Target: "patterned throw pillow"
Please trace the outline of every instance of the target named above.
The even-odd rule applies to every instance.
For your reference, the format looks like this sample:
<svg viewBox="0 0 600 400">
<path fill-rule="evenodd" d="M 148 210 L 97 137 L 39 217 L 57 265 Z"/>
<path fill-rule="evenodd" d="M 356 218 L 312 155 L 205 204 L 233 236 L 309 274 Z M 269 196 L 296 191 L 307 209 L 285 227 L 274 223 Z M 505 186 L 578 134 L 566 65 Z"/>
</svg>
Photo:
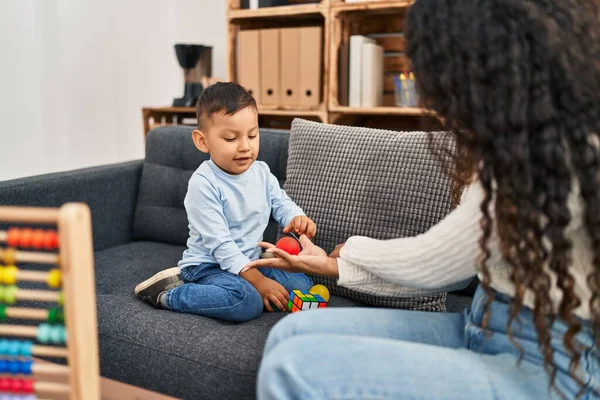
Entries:
<svg viewBox="0 0 600 400">
<path fill-rule="evenodd" d="M 447 135 L 433 134 L 432 138 L 439 150 L 432 151 L 429 134 L 424 132 L 402 132 L 323 124 L 295 118 L 291 131 L 287 169 L 287 178 L 284 188 L 289 195 L 317 224 L 318 230 L 315 243 L 329 252 L 338 244 L 343 243 L 351 236 L 359 235 L 380 239 L 387 239 L 417 235 L 424 232 L 448 214 L 451 209 L 450 189 L 451 183 L 444 159 L 454 145 Z M 323 277 L 312 277 L 319 283 L 326 285 L 332 293 L 352 298 L 367 305 L 429 311 L 445 311 L 446 293 L 419 297 L 392 297 L 371 295 L 337 286 L 335 279 Z"/>
</svg>

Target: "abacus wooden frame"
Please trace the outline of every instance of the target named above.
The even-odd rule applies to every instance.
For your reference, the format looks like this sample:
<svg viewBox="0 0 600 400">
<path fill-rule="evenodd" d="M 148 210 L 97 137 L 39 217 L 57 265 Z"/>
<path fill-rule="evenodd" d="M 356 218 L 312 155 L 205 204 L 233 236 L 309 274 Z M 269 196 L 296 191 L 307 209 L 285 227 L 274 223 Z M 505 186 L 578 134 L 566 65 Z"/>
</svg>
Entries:
<svg viewBox="0 0 600 400">
<path fill-rule="evenodd" d="M 68 356 L 70 399 L 100 400 L 100 379 L 94 270 L 90 207 L 83 203 L 68 203 L 59 208 L 10 207 L 0 206 L 0 222 L 40 225 L 57 225 L 59 237 L 59 264 L 62 274 L 65 320 L 68 338 L 67 347 Z"/>
</svg>

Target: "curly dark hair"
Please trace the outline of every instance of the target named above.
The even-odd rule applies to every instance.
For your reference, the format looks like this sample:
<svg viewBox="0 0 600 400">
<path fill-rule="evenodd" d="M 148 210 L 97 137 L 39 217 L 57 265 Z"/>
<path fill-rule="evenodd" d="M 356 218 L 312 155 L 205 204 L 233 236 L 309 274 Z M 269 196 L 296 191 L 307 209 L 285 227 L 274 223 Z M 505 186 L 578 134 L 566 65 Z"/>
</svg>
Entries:
<svg viewBox="0 0 600 400">
<path fill-rule="evenodd" d="M 550 329 L 557 316 L 568 325 L 563 342 L 571 357 L 570 372 L 573 379 L 582 351 L 574 338 L 581 329 L 581 322 L 573 313 L 582 303 L 574 289 L 575 282 L 571 269 L 572 245 L 564 233 L 571 219 L 567 199 L 578 184 L 584 208 L 584 220 L 593 251 L 593 267 L 587 281 L 592 293 L 590 307 L 595 337 L 600 344 L 600 174 L 600 5 L 594 0 L 417 0 L 409 12 L 406 29 L 407 53 L 412 63 L 423 105 L 440 115 L 456 142 L 455 173 L 463 180 L 475 172 L 486 194 L 481 209 L 483 214 L 480 265 L 483 287 L 489 295 L 483 323 L 485 329 L 493 296 L 487 262 L 489 255 L 488 243 L 492 230 L 496 229 L 515 289 L 507 330 L 512 342 L 522 352 L 509 329 L 522 308 L 525 291 L 534 293 L 534 319 L 545 367 L 553 387 L 556 371 L 550 339 Z M 548 269 L 556 275 L 562 298 L 557 308 L 549 297 L 552 279 Z M 490 215 L 491 203 L 495 217 Z"/>
</svg>

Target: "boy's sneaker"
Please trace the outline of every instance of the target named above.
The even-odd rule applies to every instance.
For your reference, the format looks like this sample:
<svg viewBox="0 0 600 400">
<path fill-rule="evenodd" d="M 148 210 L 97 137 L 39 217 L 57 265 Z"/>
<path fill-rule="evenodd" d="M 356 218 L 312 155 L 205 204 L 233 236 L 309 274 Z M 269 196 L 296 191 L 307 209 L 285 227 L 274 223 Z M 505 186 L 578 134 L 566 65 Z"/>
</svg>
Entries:
<svg viewBox="0 0 600 400">
<path fill-rule="evenodd" d="M 183 281 L 181 277 L 181 272 L 179 267 L 174 267 L 159 272 L 150 278 L 137 285 L 134 290 L 136 296 L 141 299 L 141 300 L 150 304 L 156 308 L 163 308 L 159 300 L 160 295 L 170 290 L 183 284 Z"/>
</svg>

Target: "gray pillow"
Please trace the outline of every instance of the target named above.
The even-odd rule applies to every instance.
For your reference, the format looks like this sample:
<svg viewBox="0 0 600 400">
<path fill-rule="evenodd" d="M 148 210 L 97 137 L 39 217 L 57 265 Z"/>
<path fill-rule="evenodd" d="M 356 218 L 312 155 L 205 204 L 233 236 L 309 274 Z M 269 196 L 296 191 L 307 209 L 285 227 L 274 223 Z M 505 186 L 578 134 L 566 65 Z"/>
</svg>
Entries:
<svg viewBox="0 0 600 400">
<path fill-rule="evenodd" d="M 450 187 L 451 181 L 443 160 L 447 153 L 439 151 L 432 152 L 427 132 L 402 132 L 323 124 L 295 118 L 292 124 L 287 167 L 287 178 L 284 188 L 288 194 L 316 223 L 318 231 L 314 241 L 329 253 L 338 244 L 343 243 L 351 236 L 359 235 L 380 239 L 387 239 L 417 235 L 424 232 L 448 214 L 451 209 Z M 367 305 L 429 311 L 445 311 L 446 293 L 419 297 L 391 297 L 366 294 L 338 286 L 335 279 L 315 276 L 316 281 L 328 287 L 332 293 L 352 298 Z M 453 150 L 453 143 L 447 135 L 434 134 L 433 139 L 446 150 Z"/>
</svg>

